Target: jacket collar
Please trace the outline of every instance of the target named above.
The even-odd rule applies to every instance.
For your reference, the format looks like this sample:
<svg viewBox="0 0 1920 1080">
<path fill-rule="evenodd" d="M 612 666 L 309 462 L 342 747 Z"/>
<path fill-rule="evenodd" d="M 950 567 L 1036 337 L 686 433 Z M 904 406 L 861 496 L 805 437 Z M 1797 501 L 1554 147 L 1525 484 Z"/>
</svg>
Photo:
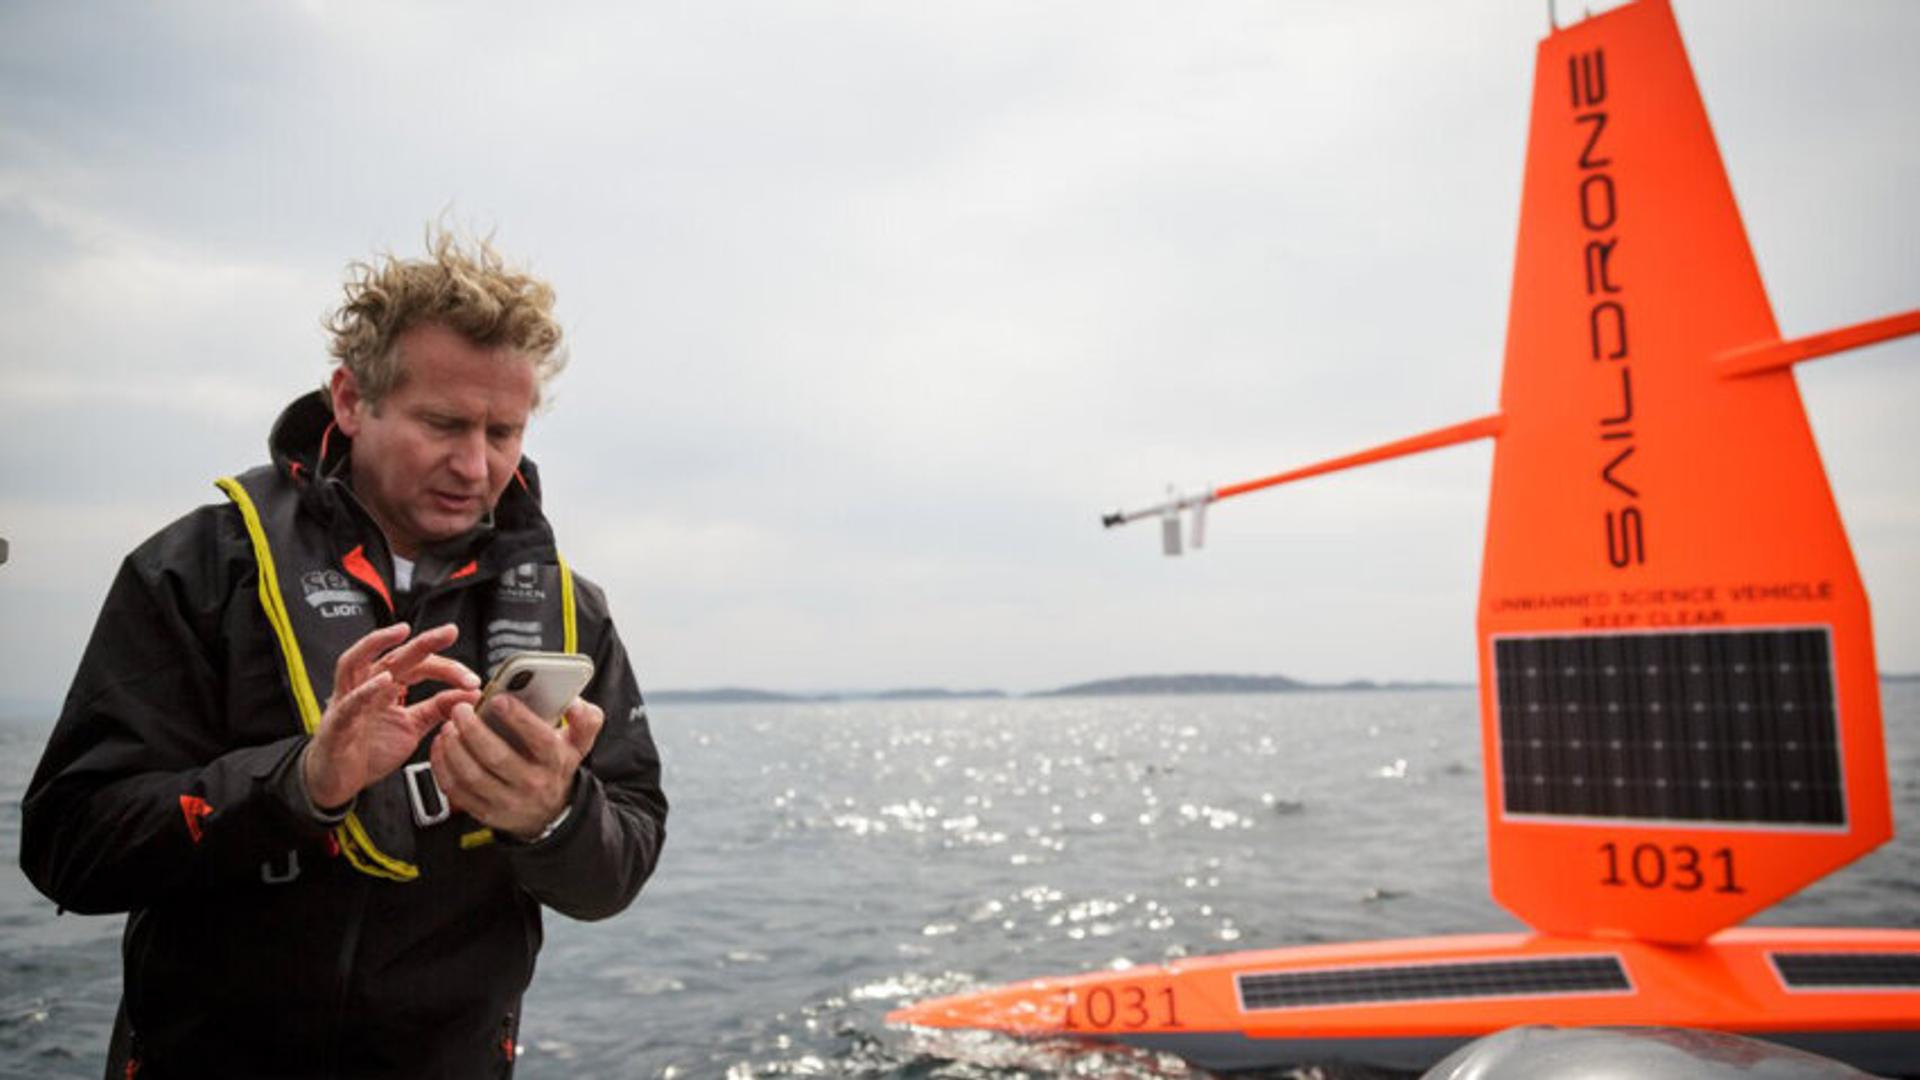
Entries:
<svg viewBox="0 0 1920 1080">
<path fill-rule="evenodd" d="M 273 468 L 300 492 L 303 508 L 326 526 L 343 552 L 363 543 L 386 578 L 392 580 L 391 558 L 383 535 L 350 486 L 352 440 L 335 427 L 331 402 L 326 390 L 316 390 L 294 400 L 281 413 L 268 436 Z M 514 480 L 510 481 L 493 512 L 471 531 L 435 545 L 423 553 L 424 560 L 456 566 L 468 561 L 478 561 L 478 577 L 490 577 L 528 561 L 550 561 L 554 556 L 553 534 L 541 508 L 539 471 L 532 460 L 523 456 Z"/>
</svg>

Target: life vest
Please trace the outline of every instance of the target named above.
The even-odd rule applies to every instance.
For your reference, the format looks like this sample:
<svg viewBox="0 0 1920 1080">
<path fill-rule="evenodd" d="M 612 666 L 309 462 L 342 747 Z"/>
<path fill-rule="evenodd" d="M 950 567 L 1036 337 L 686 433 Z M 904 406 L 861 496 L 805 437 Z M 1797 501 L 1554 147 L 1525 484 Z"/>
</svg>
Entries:
<svg viewBox="0 0 1920 1080">
<path fill-rule="evenodd" d="M 323 529 L 300 521 L 302 490 L 270 464 L 215 481 L 241 512 L 258 565 L 258 599 L 280 646 L 291 704 L 309 736 L 317 731 L 332 691 L 337 658 L 353 643 L 392 619 L 393 599 L 362 545 L 338 552 Z M 526 650 L 577 652 L 576 599 L 571 571 L 557 553 L 547 548 L 553 562 L 529 562 L 506 569 L 491 581 L 461 581 L 478 571 L 475 562 L 455 571 L 447 580 L 456 587 L 487 589 L 478 599 L 487 674 L 513 653 Z M 355 870 L 383 879 L 410 883 L 421 875 L 413 860 L 417 829 L 400 769 L 363 789 L 332 837 Z M 482 829 L 460 838 L 463 850 L 488 842 L 492 834 Z"/>
</svg>

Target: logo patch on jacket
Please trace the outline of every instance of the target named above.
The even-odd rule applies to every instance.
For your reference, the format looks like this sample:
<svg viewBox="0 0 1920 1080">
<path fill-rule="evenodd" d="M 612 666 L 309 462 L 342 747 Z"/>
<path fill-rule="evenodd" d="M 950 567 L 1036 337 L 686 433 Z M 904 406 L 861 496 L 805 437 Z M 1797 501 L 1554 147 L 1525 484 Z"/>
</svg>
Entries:
<svg viewBox="0 0 1920 1080">
<path fill-rule="evenodd" d="M 543 603 L 546 599 L 546 593 L 540 586 L 539 566 L 530 562 L 511 568 L 500 577 L 497 595 L 500 601 L 516 603 Z"/>
<path fill-rule="evenodd" d="M 357 616 L 363 614 L 370 597 L 344 574 L 330 569 L 320 569 L 301 574 L 300 581 L 306 601 L 324 617 L 331 618 Z"/>
</svg>

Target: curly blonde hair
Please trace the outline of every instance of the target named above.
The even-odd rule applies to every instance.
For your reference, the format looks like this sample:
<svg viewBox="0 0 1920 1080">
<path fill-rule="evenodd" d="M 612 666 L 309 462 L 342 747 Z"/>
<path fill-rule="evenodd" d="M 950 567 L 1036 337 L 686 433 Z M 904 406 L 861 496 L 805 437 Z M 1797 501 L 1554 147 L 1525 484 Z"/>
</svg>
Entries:
<svg viewBox="0 0 1920 1080">
<path fill-rule="evenodd" d="M 430 227 L 427 236 L 428 258 L 404 261 L 389 253 L 373 262 L 351 262 L 342 305 L 325 322 L 332 339 L 330 352 L 353 376 L 363 397 L 374 407 L 407 377 L 395 343 L 404 331 L 421 324 L 441 324 L 482 348 L 503 348 L 534 363 L 537 404 L 540 389 L 566 365 L 561 329 L 553 314 L 555 292 L 545 281 L 510 267 L 485 236 L 464 245 L 444 228 Z"/>
</svg>

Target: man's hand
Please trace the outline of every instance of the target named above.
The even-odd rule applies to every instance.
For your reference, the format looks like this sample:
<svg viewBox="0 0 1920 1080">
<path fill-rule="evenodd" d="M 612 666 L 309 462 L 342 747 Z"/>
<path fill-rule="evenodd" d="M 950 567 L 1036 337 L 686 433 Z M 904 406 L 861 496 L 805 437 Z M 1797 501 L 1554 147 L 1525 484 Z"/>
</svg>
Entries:
<svg viewBox="0 0 1920 1080">
<path fill-rule="evenodd" d="M 437 654 L 457 640 L 458 628 L 450 624 L 429 630 L 406 642 L 409 625 L 399 623 L 370 632 L 343 652 L 336 664 L 333 694 L 301 764 L 309 798 L 316 807 L 336 807 L 348 803 L 363 789 L 396 770 L 410 758 L 422 737 L 447 718 L 455 707 L 478 701 L 480 679 L 461 662 Z M 404 701 L 411 684 L 435 680 L 451 687 L 409 707 Z"/>
<path fill-rule="evenodd" d="M 522 839 L 534 839 L 568 805 L 578 767 L 593 745 L 605 721 L 601 708 L 577 697 L 566 711 L 567 726 L 560 728 L 543 721 L 515 697 L 502 694 L 487 703 L 485 720 L 467 703 L 457 704 L 430 750 L 434 773 L 453 809 L 463 811 L 488 826 Z M 494 730 L 489 721 L 518 743 L 518 749 Z"/>
</svg>

